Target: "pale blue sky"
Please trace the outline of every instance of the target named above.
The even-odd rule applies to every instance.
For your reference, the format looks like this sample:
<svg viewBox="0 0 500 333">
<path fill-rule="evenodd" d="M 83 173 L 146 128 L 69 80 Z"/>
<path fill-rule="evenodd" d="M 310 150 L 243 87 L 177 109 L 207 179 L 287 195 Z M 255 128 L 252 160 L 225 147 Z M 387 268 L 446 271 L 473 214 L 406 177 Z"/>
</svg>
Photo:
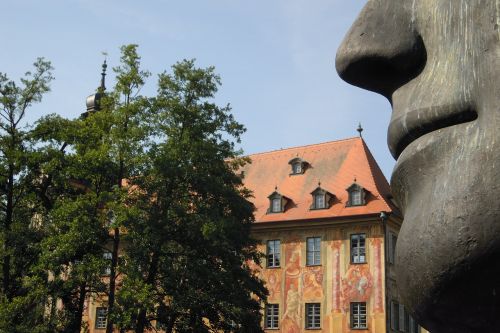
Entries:
<svg viewBox="0 0 500 333">
<path fill-rule="evenodd" d="M 231 103 L 236 119 L 247 127 L 247 133 L 243 136 L 242 147 L 247 154 L 346 138 L 356 136 L 358 121 L 364 128 L 363 136 L 387 178 L 391 174 L 394 163 L 386 144 L 387 127 L 390 116 L 390 105 L 383 97 L 346 84 L 337 75 L 334 66 L 335 53 L 344 35 L 366 1 L 358 0 L 186 0 L 179 1 L 84 0 L 3 0 L 0 15 L 0 28 L 2 32 L 3 50 L 0 54 L 0 70 L 17 79 L 30 68 L 36 57 L 42 56 L 50 60 L 55 68 L 52 90 L 40 105 L 32 109 L 30 120 L 54 111 L 68 117 L 77 117 L 85 108 L 85 98 L 95 90 L 99 83 L 103 51 L 107 51 L 109 67 L 118 65 L 119 47 L 124 44 L 137 43 L 144 67 L 152 72 L 153 76 L 144 90 L 144 94 L 153 94 L 155 90 L 155 76 L 182 58 L 196 58 L 199 66 L 214 65 L 223 82 L 217 98 L 219 104 Z"/>
</svg>

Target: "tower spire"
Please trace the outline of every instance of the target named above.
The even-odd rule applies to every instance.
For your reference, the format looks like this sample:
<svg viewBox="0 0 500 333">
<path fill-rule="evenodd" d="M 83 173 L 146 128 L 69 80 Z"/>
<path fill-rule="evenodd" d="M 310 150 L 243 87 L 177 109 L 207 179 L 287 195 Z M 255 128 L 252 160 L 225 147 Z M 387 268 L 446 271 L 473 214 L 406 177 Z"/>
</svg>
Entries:
<svg viewBox="0 0 500 333">
<path fill-rule="evenodd" d="M 101 80 L 101 82 L 100 89 L 102 93 L 106 88 L 105 85 L 105 80 L 107 65 L 107 53 L 105 52 L 101 53 L 104 55 L 104 61 L 102 65 Z"/>
<path fill-rule="evenodd" d="M 104 56 L 104 61 L 102 65 L 101 80 L 100 85 L 97 89 L 97 92 L 87 97 L 86 102 L 86 112 L 82 113 L 81 117 L 86 118 L 90 113 L 95 112 L 101 110 L 101 100 L 105 93 L 105 80 L 107 65 L 107 52 L 101 52 Z"/>
</svg>

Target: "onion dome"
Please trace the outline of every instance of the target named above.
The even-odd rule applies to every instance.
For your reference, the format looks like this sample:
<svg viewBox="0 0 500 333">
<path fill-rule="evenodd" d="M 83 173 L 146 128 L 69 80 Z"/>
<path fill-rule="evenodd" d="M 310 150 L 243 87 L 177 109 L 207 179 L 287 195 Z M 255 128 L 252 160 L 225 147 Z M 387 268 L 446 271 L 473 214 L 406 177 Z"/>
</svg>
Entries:
<svg viewBox="0 0 500 333">
<path fill-rule="evenodd" d="M 86 102 L 86 112 L 82 113 L 82 117 L 87 117 L 89 113 L 94 112 L 101 110 L 101 100 L 105 93 L 105 80 L 107 64 L 105 59 L 104 62 L 102 66 L 101 81 L 100 87 L 98 87 L 97 92 L 94 94 L 87 97 Z"/>
</svg>

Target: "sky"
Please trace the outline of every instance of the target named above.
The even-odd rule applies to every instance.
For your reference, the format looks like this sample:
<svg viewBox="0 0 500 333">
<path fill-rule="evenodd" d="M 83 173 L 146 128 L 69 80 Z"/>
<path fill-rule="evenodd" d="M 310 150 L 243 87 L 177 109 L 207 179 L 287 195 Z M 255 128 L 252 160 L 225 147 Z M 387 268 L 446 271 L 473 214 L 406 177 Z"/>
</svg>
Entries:
<svg viewBox="0 0 500 333">
<path fill-rule="evenodd" d="M 0 29 L 4 46 L 0 56 L 0 71 L 17 80 L 29 69 L 37 57 L 43 57 L 52 62 L 55 78 L 48 93 L 40 104 L 29 109 L 28 122 L 47 114 L 57 113 L 69 118 L 78 117 L 85 109 L 85 100 L 99 85 L 103 51 L 108 53 L 108 89 L 113 85 L 112 67 L 118 65 L 120 45 L 138 44 L 143 66 L 153 74 L 142 91 L 144 95 L 154 95 L 156 88 L 156 75 L 170 68 L 176 61 L 195 58 L 198 67 L 214 66 L 223 80 L 215 101 L 220 105 L 231 104 L 236 120 L 244 124 L 248 130 L 242 137 L 241 148 L 248 154 L 348 138 L 357 136 L 358 122 L 364 127 L 363 137 L 385 175 L 389 179 L 395 163 L 387 147 L 386 139 L 391 110 L 389 102 L 383 97 L 347 84 L 338 77 L 334 67 L 336 51 L 348 29 L 367 0 L 142 0 L 1 0 Z"/>
</svg>

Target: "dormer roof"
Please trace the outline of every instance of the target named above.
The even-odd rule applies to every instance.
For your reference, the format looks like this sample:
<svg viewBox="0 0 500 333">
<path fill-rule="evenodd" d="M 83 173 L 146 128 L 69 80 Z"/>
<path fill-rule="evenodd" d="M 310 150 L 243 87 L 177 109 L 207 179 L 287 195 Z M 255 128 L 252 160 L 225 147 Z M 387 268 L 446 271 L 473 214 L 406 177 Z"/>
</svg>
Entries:
<svg viewBox="0 0 500 333">
<path fill-rule="evenodd" d="M 391 197 L 389 185 L 362 138 L 361 137 L 347 139 L 250 155 L 251 163 L 242 168 L 245 174 L 244 185 L 253 192 L 252 200 L 256 208 L 255 215 L 256 223 L 343 217 L 373 214 L 378 214 L 382 211 L 393 212 L 398 210 L 389 199 Z M 269 207 L 269 188 L 279 187 L 280 194 L 284 193 L 295 204 L 281 214 L 266 214 Z M 335 195 L 335 201 L 328 209 L 314 210 L 310 209 L 313 199 L 311 194 L 318 188 L 318 180 L 321 180 L 321 188 Z M 350 207 L 346 206 L 348 199 L 348 193 L 346 189 L 353 185 L 353 179 L 371 194 L 365 205 Z M 301 160 L 307 161 L 311 166 L 302 176 L 296 177 L 290 175 L 290 165 L 298 155 Z"/>
</svg>

